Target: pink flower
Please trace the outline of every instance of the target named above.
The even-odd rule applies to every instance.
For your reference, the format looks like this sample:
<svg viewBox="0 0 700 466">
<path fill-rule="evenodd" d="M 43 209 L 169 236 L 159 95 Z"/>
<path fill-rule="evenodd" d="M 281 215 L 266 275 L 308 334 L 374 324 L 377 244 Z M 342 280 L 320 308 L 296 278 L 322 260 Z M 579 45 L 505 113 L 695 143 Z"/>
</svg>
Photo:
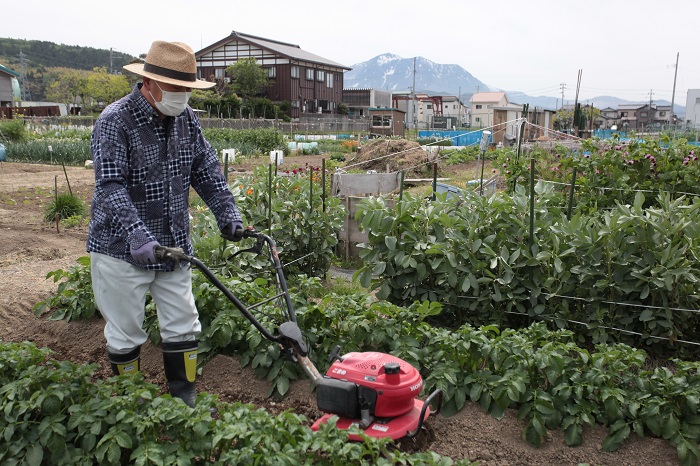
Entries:
<svg viewBox="0 0 700 466">
<path fill-rule="evenodd" d="M 629 165 L 633 165 L 634 164 L 634 160 L 630 160 L 628 161 Z"/>
<path fill-rule="evenodd" d="M 689 158 L 686 157 L 683 162 L 683 165 L 687 165 L 689 162 Z"/>
<path fill-rule="evenodd" d="M 505 168 L 506 166 L 507 168 L 507 164 L 505 162 L 502 166 Z"/>
<path fill-rule="evenodd" d="M 586 158 L 590 158 L 590 154 L 584 154 L 585 159 Z"/>
<path fill-rule="evenodd" d="M 598 170 L 596 167 L 595 172 L 596 174 L 600 174 L 599 168 Z"/>
<path fill-rule="evenodd" d="M 615 148 L 615 150 L 621 150 L 622 148 L 621 146 L 617 145 L 613 148 Z"/>
<path fill-rule="evenodd" d="M 511 173 L 510 170 L 507 170 L 506 173 L 507 174 L 509 175 Z"/>
</svg>

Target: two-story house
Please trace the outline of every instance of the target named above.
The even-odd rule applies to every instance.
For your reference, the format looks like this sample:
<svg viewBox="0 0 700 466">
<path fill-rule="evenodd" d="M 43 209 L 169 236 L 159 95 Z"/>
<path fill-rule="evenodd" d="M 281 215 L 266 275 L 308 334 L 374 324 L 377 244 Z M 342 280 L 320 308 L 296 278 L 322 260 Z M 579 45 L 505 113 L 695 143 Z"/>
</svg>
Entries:
<svg viewBox="0 0 700 466">
<path fill-rule="evenodd" d="M 270 83 L 265 92 L 265 96 L 272 101 L 278 103 L 289 101 L 291 105 L 291 118 L 297 118 L 312 114 L 336 114 L 338 105 L 342 101 L 344 72 L 351 68 L 306 51 L 296 45 L 233 31 L 230 35 L 195 53 L 200 79 L 212 80 L 219 79 L 228 79 L 225 69 L 242 59 L 252 58 L 267 71 Z"/>
<path fill-rule="evenodd" d="M 480 128 L 489 127 L 494 124 L 494 108 L 498 107 L 502 108 L 509 107 L 509 102 L 505 92 L 479 92 L 472 95 L 469 101 L 471 105 L 470 116 L 470 126 L 474 128 Z"/>
</svg>

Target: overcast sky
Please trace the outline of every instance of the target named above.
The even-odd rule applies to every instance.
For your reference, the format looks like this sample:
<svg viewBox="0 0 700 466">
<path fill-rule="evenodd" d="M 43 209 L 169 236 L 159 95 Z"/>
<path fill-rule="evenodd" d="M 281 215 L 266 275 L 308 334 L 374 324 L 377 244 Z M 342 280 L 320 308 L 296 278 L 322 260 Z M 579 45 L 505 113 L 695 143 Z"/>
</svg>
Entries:
<svg viewBox="0 0 700 466">
<path fill-rule="evenodd" d="M 187 42 L 196 51 L 226 37 L 232 30 L 299 45 L 304 50 L 350 67 L 384 53 L 393 53 L 405 58 L 421 56 L 439 64 L 458 64 L 489 86 L 508 91 L 522 91 L 528 94 L 561 97 L 561 83 L 565 83 L 564 98 L 571 101 L 575 97 L 578 71 L 583 70 L 578 100 L 583 101 L 602 95 L 610 95 L 629 100 L 671 100 L 677 52 L 679 57 L 675 102 L 685 106 L 687 89 L 700 88 L 700 0 L 558 0 L 501 1 L 435 0 L 422 2 L 387 0 L 364 1 L 278 0 L 180 0 L 108 3 L 83 0 L 8 0 L 3 2 L 0 37 L 44 41 L 122 51 L 135 56 L 147 52 L 152 41 L 158 39 Z"/>
</svg>

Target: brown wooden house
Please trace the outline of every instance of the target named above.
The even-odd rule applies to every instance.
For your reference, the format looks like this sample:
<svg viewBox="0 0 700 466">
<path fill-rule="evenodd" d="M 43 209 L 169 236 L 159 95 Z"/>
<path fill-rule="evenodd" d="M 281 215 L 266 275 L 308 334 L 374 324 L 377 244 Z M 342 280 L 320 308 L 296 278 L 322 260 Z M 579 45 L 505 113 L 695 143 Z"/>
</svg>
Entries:
<svg viewBox="0 0 700 466">
<path fill-rule="evenodd" d="M 289 101 L 291 105 L 291 117 L 295 118 L 320 113 L 336 114 L 338 105 L 342 102 L 343 84 L 343 73 L 351 68 L 303 50 L 297 45 L 259 37 L 233 31 L 230 35 L 196 53 L 199 77 L 206 80 L 229 79 L 225 74 L 225 69 L 239 60 L 252 57 L 256 59 L 257 63 L 267 70 L 271 83 L 266 90 L 265 96 L 273 102 Z"/>
</svg>

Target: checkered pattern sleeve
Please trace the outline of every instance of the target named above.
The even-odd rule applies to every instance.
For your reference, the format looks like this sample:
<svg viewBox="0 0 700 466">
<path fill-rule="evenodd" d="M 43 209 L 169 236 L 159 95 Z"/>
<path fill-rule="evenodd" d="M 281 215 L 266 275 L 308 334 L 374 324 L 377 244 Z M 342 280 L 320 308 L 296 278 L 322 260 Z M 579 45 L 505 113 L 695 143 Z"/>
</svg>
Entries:
<svg viewBox="0 0 700 466">
<path fill-rule="evenodd" d="M 192 111 L 193 124 L 192 133 L 194 140 L 194 161 L 192 175 L 192 186 L 208 206 L 216 218 L 219 229 L 234 221 L 241 222 L 242 218 L 235 204 L 234 198 L 229 188 L 222 169 L 221 164 L 215 152 L 203 135 L 197 118 Z"/>
<path fill-rule="evenodd" d="M 141 201 L 131 197 L 128 191 L 128 176 L 130 165 L 128 131 L 121 119 L 117 118 L 110 118 L 108 113 L 97 122 L 92 135 L 91 147 L 93 156 L 95 175 L 95 191 L 93 201 L 93 215 L 110 218 L 109 226 L 111 230 L 107 236 L 126 236 L 126 244 L 132 248 L 137 248 L 157 238 L 148 229 L 140 217 L 135 203 Z M 123 255 L 127 253 L 122 246 L 120 251 L 103 251 L 115 255 Z M 100 246 L 94 249 L 99 250 Z"/>
</svg>

